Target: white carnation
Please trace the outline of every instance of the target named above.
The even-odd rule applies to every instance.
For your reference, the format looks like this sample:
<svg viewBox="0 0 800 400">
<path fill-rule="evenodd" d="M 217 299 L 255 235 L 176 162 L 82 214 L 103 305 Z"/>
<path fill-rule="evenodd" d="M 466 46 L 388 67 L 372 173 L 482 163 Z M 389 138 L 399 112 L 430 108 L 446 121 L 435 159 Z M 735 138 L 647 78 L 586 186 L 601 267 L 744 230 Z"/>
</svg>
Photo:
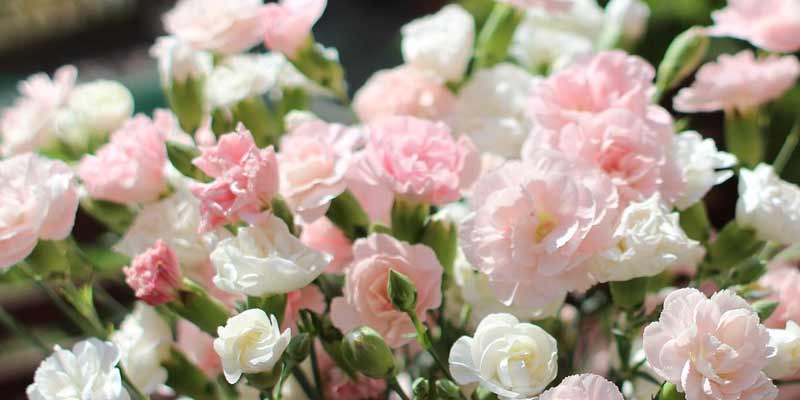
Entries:
<svg viewBox="0 0 800 400">
<path fill-rule="evenodd" d="M 307 247 L 297 238 L 290 233 L 285 222 L 270 214 L 260 225 L 240 228 L 236 237 L 226 239 L 220 242 L 209 257 L 217 272 L 212 281 L 221 289 L 230 293 L 259 297 L 274 294 L 283 294 L 306 286 L 319 276 L 330 261 L 330 256 Z"/>
<path fill-rule="evenodd" d="M 762 239 L 774 241 L 783 244 L 790 244 L 800 242 L 800 187 L 782 180 L 777 176 L 771 166 L 764 164 L 759 164 L 754 170 L 740 169 L 739 192 L 736 213 L 736 219 L 740 226 L 754 228 Z"/>
<path fill-rule="evenodd" d="M 605 12 L 605 17 L 606 29 L 612 29 L 618 32 L 625 41 L 634 41 L 639 39 L 645 33 L 650 14 L 650 10 L 647 4 L 639 0 L 612 0 L 606 5 Z"/>
<path fill-rule="evenodd" d="M 71 93 L 67 101 L 66 110 L 78 124 L 74 129 L 84 129 L 83 133 L 100 134 L 108 134 L 120 128 L 132 115 L 134 108 L 134 100 L 130 91 L 119 82 L 107 80 L 99 80 L 78 85 Z M 58 133 L 70 136 L 73 132 L 66 131 Z"/>
<path fill-rule="evenodd" d="M 504 399 L 528 399 L 542 392 L 557 375 L 558 363 L 557 341 L 540 327 L 529 323 L 520 323 L 517 318 L 509 314 L 490 314 L 481 321 L 473 337 L 463 336 L 457 340 L 451 350 L 449 357 L 450 370 L 456 382 L 463 385 L 479 382 L 487 389 Z"/>
<path fill-rule="evenodd" d="M 454 131 L 458 134 L 467 135 L 473 140 L 480 151 L 487 152 L 506 158 L 519 158 L 522 145 L 531 129 L 531 122 L 526 116 L 525 109 L 529 94 L 538 80 L 522 69 L 512 64 L 503 63 L 490 68 L 478 71 L 464 86 L 459 92 L 452 116 L 449 121 Z"/>
<path fill-rule="evenodd" d="M 160 76 L 162 85 L 169 86 L 174 81 L 179 82 L 183 82 L 190 78 L 196 79 L 207 76 L 211 71 L 213 67 L 213 57 L 210 53 L 196 50 L 192 47 L 173 36 L 164 36 L 158 38 L 150 50 L 150 55 L 157 59 Z"/>
<path fill-rule="evenodd" d="M 243 373 L 257 373 L 271 371 L 280 360 L 282 355 L 289 343 L 291 336 L 291 330 L 287 329 L 281 333 L 279 325 L 274 315 L 268 316 L 262 309 L 250 309 L 230 318 L 224 327 L 218 327 L 218 336 L 213 343 L 214 349 L 221 359 L 223 369 L 226 380 L 232 384 L 237 382 Z"/>
<path fill-rule="evenodd" d="M 121 366 L 132 383 L 141 391 L 146 394 L 152 394 L 167 381 L 167 370 L 161 366 L 161 362 L 169 356 L 172 339 L 172 333 L 168 325 L 153 308 L 141 302 L 137 302 L 132 313 L 125 318 L 117 331 L 111 336 L 111 340 L 119 347 L 121 354 Z"/>
<path fill-rule="evenodd" d="M 800 326 L 793 321 L 787 321 L 785 329 L 768 329 L 770 338 L 770 346 L 775 348 L 775 354 L 769 357 L 769 363 L 764 371 L 771 379 L 780 379 L 789 377 L 800 371 Z"/>
<path fill-rule="evenodd" d="M 27 395 L 30 400 L 69 400 L 80 399 L 103 400 L 126 400 L 130 398 L 128 393 L 122 386 L 120 370 L 116 367 L 120 359 L 120 351 L 113 343 L 100 341 L 94 337 L 77 343 L 70 351 L 55 345 L 54 353 L 44 360 L 37 369 L 34 376 L 34 381 L 26 390 Z"/>
<path fill-rule="evenodd" d="M 655 276 L 669 267 L 682 264 L 696 264 L 704 256 L 704 251 L 698 242 L 689 238 L 679 225 L 679 214 L 670 212 L 657 194 L 645 200 L 629 204 L 623 212 L 618 226 L 614 234 L 615 246 L 594 256 L 589 262 L 591 272 L 599 282 L 624 281 L 639 277 Z"/>
<path fill-rule="evenodd" d="M 726 152 L 718 151 L 714 140 L 710 138 L 703 139 L 701 135 L 694 131 L 685 131 L 673 137 L 673 153 L 679 166 L 682 170 L 683 179 L 686 183 L 684 194 L 676 201 L 675 206 L 682 210 L 688 208 L 702 199 L 713 186 L 721 183 L 733 176 L 733 172 L 729 169 L 736 165 L 737 161 L 735 156 Z"/>
<path fill-rule="evenodd" d="M 475 25 L 473 17 L 461 6 L 453 4 L 444 7 L 437 13 L 417 19 L 405 25 L 402 29 L 402 51 L 405 62 L 420 68 L 431 70 L 446 81 L 459 81 L 465 73 L 472 54 L 475 37 Z"/>
<path fill-rule="evenodd" d="M 217 108 L 229 108 L 241 101 L 251 97 L 263 95 L 277 84 L 282 65 L 273 61 L 272 56 L 249 54 L 230 56 L 222 64 L 215 67 L 207 80 L 205 94 L 212 109 Z"/>
</svg>

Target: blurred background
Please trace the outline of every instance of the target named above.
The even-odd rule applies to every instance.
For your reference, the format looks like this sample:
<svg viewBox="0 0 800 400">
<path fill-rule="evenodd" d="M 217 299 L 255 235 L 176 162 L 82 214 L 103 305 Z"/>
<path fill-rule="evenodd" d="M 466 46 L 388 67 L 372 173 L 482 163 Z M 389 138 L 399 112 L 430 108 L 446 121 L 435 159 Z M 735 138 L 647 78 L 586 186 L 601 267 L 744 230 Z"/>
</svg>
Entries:
<svg viewBox="0 0 800 400">
<path fill-rule="evenodd" d="M 34 72 L 51 72 L 59 66 L 72 63 L 78 67 L 80 80 L 106 78 L 121 81 L 133 92 L 137 111 L 148 113 L 154 108 L 167 105 L 159 86 L 155 61 L 148 56 L 149 47 L 163 32 L 160 16 L 175 4 L 173 0 L 0 0 L 0 108 L 7 106 L 17 96 L 16 83 Z M 372 72 L 401 64 L 399 28 L 412 19 L 435 11 L 448 1 L 442 0 L 329 0 L 326 12 L 314 29 L 317 40 L 325 45 L 337 48 L 346 71 L 351 92 L 361 86 Z M 708 25 L 710 11 L 724 5 L 724 0 L 648 0 L 652 12 L 648 32 L 636 51 L 656 66 L 673 37 L 692 25 Z M 31 288 L 0 284 L 0 304 L 22 321 L 51 342 L 77 334 L 50 301 Z M 0 386 L 3 399 L 25 399 L 24 389 L 32 380 L 32 374 L 42 356 L 8 332 L 0 330 Z M 796 90 L 774 105 L 774 120 L 769 137 L 770 154 L 775 154 L 800 107 L 800 94 Z M 718 224 L 732 218 L 737 184 L 732 180 L 711 192 L 707 200 L 712 219 Z M 689 126 L 721 142 L 721 114 L 703 114 L 686 121 Z M 715 38 L 708 58 L 713 59 L 720 53 L 734 52 L 745 46 L 743 42 Z M 463 0 L 464 5 L 480 16 L 492 4 L 487 0 Z M 79 213 L 76 231 L 91 235 L 95 221 Z M 122 302 L 131 301 L 128 289 L 110 284 L 107 289 Z M 800 182 L 800 163 L 795 160 L 787 169 L 789 181 Z M 98 299 L 101 312 L 106 306 Z M 111 313 L 112 304 L 104 309 Z M 664 106 L 669 107 L 669 95 Z M 607 1 L 598 0 L 602 7 Z"/>
</svg>

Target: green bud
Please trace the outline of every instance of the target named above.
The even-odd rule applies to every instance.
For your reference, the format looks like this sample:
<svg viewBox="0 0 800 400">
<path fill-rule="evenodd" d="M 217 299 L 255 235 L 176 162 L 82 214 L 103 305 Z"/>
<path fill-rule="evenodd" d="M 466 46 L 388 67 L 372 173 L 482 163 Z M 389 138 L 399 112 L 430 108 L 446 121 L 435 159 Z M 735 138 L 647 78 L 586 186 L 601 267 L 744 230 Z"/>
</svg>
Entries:
<svg viewBox="0 0 800 400">
<path fill-rule="evenodd" d="M 609 286 L 613 302 L 617 307 L 625 309 L 633 309 L 638 307 L 643 304 L 646 295 L 648 277 L 639 277 L 627 281 L 615 282 L 610 282 Z"/>
<path fill-rule="evenodd" d="M 257 95 L 238 102 L 231 110 L 234 121 L 243 123 L 246 128 L 251 132 L 257 146 L 261 148 L 271 145 L 277 144 L 280 134 L 280 125 L 274 114 L 267 106 L 263 99 Z"/>
<path fill-rule="evenodd" d="M 511 5 L 500 2 L 496 2 L 486 21 L 479 33 L 476 41 L 475 60 L 475 68 L 489 68 L 505 60 L 515 31 L 517 27 L 522 20 L 524 14 L 515 7 Z"/>
<path fill-rule="evenodd" d="M 779 303 L 775 301 L 765 300 L 760 300 L 752 304 L 752 308 L 758 315 L 762 323 L 768 319 L 779 305 Z"/>
<path fill-rule="evenodd" d="M 449 380 L 445 379 L 441 379 L 436 381 L 435 388 L 436 386 L 436 395 L 437 399 L 448 400 L 456 400 L 461 399 L 461 395 L 459 387 L 453 382 Z"/>
<path fill-rule="evenodd" d="M 331 201 L 326 217 L 335 225 L 351 240 L 353 240 L 367 236 L 369 229 L 369 219 L 360 204 L 348 189 Z"/>
<path fill-rule="evenodd" d="M 425 378 L 419 376 L 412 384 L 412 396 L 414 400 L 432 400 L 431 390 L 429 381 Z"/>
<path fill-rule="evenodd" d="M 354 370 L 360 372 L 366 376 L 377 379 L 382 379 L 393 375 L 395 371 L 395 360 L 391 349 L 378 332 L 371 328 L 366 326 L 362 326 L 351 331 L 345 336 L 341 344 L 343 357 L 347 364 Z"/>
<path fill-rule="evenodd" d="M 457 229 L 454 223 L 447 220 L 440 219 L 438 220 L 433 220 L 427 224 L 423 233 L 421 243 L 425 244 L 432 248 L 436 254 L 437 258 L 450 276 L 457 253 Z"/>
<path fill-rule="evenodd" d="M 429 205 L 422 203 L 412 203 L 399 199 L 395 199 L 391 212 L 391 227 L 393 235 L 398 239 L 414 244 L 420 241 L 430 209 Z"/>
<path fill-rule="evenodd" d="M 663 384 L 657 398 L 659 400 L 685 400 L 685 395 L 677 391 L 677 387 L 673 384 L 668 382 Z"/>
<path fill-rule="evenodd" d="M 271 390 L 278 382 L 280 378 L 283 367 L 282 363 L 278 363 L 272 370 L 253 374 L 245 374 L 248 385 L 263 391 Z"/>
<path fill-rule="evenodd" d="M 212 179 L 193 164 L 191 161 L 200 156 L 200 153 L 198 149 L 187 145 L 171 141 L 167 141 L 166 146 L 167 150 L 167 154 L 171 164 L 183 175 L 203 183 L 212 181 Z"/>
<path fill-rule="evenodd" d="M 387 293 L 393 304 L 397 309 L 406 313 L 415 313 L 417 301 L 417 291 L 414 282 L 404 274 L 398 272 L 393 269 L 391 269 L 389 273 L 389 277 L 387 285 Z"/>
<path fill-rule="evenodd" d="M 338 59 L 338 55 L 335 50 L 327 49 L 315 42 L 313 36 L 309 35 L 305 43 L 290 60 L 297 69 L 312 81 L 327 89 L 344 103 L 349 103 L 349 99 L 347 93 L 347 84 L 344 77 L 344 71 Z"/>
<path fill-rule="evenodd" d="M 307 358 L 310 353 L 312 342 L 312 336 L 306 333 L 300 333 L 293 337 L 288 345 L 285 353 L 288 360 L 297 365 Z"/>
<path fill-rule="evenodd" d="M 170 86 L 163 88 L 170 107 L 176 115 L 182 130 L 186 132 L 195 132 L 201 124 L 204 113 L 204 81 L 201 79 L 196 79 L 190 77 L 183 81 L 173 80 Z"/>
<path fill-rule="evenodd" d="M 692 27 L 679 35 L 674 39 L 668 48 L 662 61 L 659 65 L 656 82 L 656 86 L 658 89 L 659 96 L 665 92 L 679 85 L 691 72 L 695 70 L 702 61 L 708 49 L 710 41 L 701 27 Z"/>
<path fill-rule="evenodd" d="M 739 112 L 729 111 L 725 111 L 725 122 L 724 131 L 727 150 L 736 155 L 741 165 L 752 168 L 758 164 L 763 160 L 766 146 L 762 131 L 764 126 L 765 121 L 758 109 L 752 109 L 743 113 Z"/>
</svg>

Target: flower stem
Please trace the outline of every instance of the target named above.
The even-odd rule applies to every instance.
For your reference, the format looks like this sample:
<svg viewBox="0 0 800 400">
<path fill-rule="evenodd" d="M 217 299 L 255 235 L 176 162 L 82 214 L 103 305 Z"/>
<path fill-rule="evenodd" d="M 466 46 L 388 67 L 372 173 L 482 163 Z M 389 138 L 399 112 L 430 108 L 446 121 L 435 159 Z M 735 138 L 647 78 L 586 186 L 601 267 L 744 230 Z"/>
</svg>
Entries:
<svg viewBox="0 0 800 400">
<path fill-rule="evenodd" d="M 439 368 L 449 380 L 454 380 L 450 373 L 448 368 L 433 347 L 433 341 L 430 332 L 424 324 L 418 318 L 415 313 L 408 313 L 409 317 L 411 318 L 417 333 L 417 339 L 423 349 L 425 349 L 433 358 Z"/>
<path fill-rule="evenodd" d="M 319 400 L 317 396 L 315 391 L 312 387 L 305 374 L 299 367 L 300 366 L 296 366 L 290 371 L 301 387 L 304 393 L 309 399 L 314 400 Z M 321 391 L 321 387 L 317 386 Z"/>
<path fill-rule="evenodd" d="M 323 387 L 323 383 L 320 372 L 319 367 L 317 355 L 315 346 L 313 344 L 310 348 L 310 355 L 312 370 L 313 375 L 317 391 L 318 396 L 320 400 L 325 400 L 325 397 Z"/>
<path fill-rule="evenodd" d="M 0 305 L 0 322 L 19 337 L 28 341 L 45 355 L 50 354 L 50 348 L 26 327 L 18 321 Z"/>
<path fill-rule="evenodd" d="M 780 176 L 782 171 L 792 156 L 800 138 L 800 119 L 794 125 L 792 129 L 787 136 L 773 164 L 773 168 L 776 174 Z"/>
</svg>

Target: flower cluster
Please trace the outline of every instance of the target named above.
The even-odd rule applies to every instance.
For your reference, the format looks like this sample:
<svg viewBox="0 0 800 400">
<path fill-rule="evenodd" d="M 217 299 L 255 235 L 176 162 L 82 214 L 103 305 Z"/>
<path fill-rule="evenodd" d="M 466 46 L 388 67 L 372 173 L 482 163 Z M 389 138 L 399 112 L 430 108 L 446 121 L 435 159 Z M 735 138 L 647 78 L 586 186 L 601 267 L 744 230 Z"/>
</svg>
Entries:
<svg viewBox="0 0 800 400">
<path fill-rule="evenodd" d="M 640 0 L 612 0 L 603 8 L 594 0 L 511 0 L 455 2 L 405 25 L 399 32 L 401 65 L 378 71 L 350 95 L 337 52 L 317 42 L 312 31 L 329 3 L 324 0 L 181 0 L 162 17 L 165 31 L 150 50 L 169 109 L 133 115 L 133 95 L 116 81 L 78 82 L 74 66 L 32 76 L 19 84 L 19 97 L 0 116 L 0 268 L 3 284 L 34 283 L 58 303 L 83 333 L 70 350 L 57 346 L 38 368 L 26 394 L 33 400 L 125 400 L 143 398 L 368 400 L 372 399 L 707 400 L 768 400 L 793 398 L 789 387 L 800 375 L 800 200 L 795 153 L 800 125 L 782 137 L 798 94 L 800 5 L 796 0 L 730 0 L 727 6 L 703 17 L 714 25 L 691 28 L 675 38 L 654 67 L 651 52 L 633 53 L 648 27 L 649 6 Z M 3 312 L 3 322 L 44 350 L 50 345 Z M 114 279 L 125 283 L 133 295 L 116 299 L 100 288 Z M 718 58 L 701 65 L 721 37 L 735 38 L 714 51 Z"/>
</svg>

